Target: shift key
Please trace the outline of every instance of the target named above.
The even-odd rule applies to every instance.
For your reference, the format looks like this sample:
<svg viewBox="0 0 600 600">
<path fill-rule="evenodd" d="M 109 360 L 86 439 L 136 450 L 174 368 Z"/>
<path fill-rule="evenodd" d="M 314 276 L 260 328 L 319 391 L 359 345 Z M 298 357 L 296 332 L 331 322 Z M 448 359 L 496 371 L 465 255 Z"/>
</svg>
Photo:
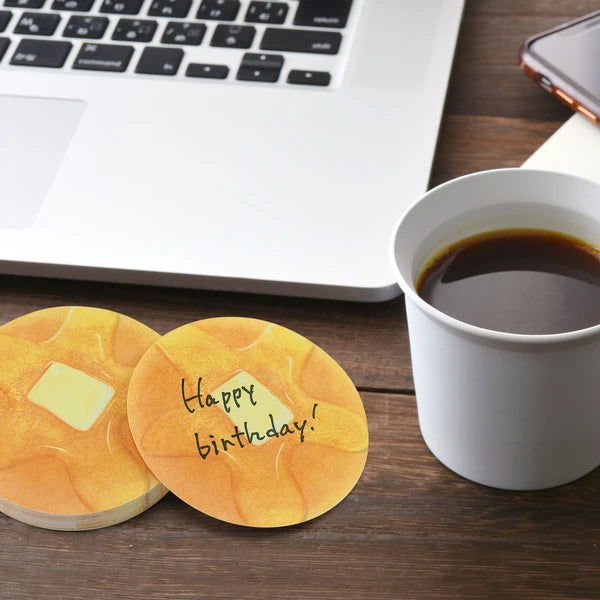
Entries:
<svg viewBox="0 0 600 600">
<path fill-rule="evenodd" d="M 341 45 L 342 35 L 338 32 L 297 29 L 269 28 L 265 29 L 262 40 L 260 45 L 260 49 L 265 50 L 327 54 L 337 54 Z"/>
<path fill-rule="evenodd" d="M 126 70 L 133 53 L 133 47 L 126 45 L 84 43 L 75 59 L 73 65 L 73 69 L 101 71 L 122 72 Z"/>
<path fill-rule="evenodd" d="M 59 68 L 63 66 L 72 47 L 71 42 L 50 40 L 22 39 L 19 43 L 10 61 L 11 65 Z"/>
</svg>

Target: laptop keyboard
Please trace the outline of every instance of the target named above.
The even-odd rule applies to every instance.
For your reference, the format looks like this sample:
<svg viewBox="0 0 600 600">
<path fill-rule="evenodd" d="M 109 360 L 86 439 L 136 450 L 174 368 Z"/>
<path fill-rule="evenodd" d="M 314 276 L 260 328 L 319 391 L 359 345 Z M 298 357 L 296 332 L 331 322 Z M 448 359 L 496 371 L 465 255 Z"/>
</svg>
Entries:
<svg viewBox="0 0 600 600">
<path fill-rule="evenodd" d="M 289 0 L 285 2 L 270 2 L 246 0 L 0 0 L 0 67 L 21 67 L 115 73 L 130 73 L 177 78 L 195 78 L 328 87 L 340 66 L 339 56 L 345 40 L 352 0 Z"/>
</svg>

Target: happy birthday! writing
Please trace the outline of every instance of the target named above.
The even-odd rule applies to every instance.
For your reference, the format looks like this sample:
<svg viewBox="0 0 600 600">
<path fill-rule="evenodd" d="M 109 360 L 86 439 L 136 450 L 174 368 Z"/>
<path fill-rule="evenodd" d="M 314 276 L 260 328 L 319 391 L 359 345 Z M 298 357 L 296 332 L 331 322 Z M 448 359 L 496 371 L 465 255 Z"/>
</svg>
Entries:
<svg viewBox="0 0 600 600">
<path fill-rule="evenodd" d="M 262 444 L 270 438 L 278 438 L 293 435 L 299 435 L 299 440 L 302 444 L 306 438 L 305 430 L 309 422 L 306 418 L 301 421 L 295 421 L 278 425 L 272 413 L 268 413 L 269 426 L 263 431 L 255 431 L 246 419 L 240 426 L 234 423 L 234 431 L 227 437 L 218 437 L 210 433 L 207 440 L 201 440 L 198 432 L 194 433 L 195 444 L 200 457 L 204 460 L 211 456 L 216 456 L 223 452 L 227 453 L 232 448 L 244 448 L 249 444 Z M 190 414 L 195 414 L 198 409 L 209 409 L 216 407 L 229 415 L 236 409 L 246 408 L 252 410 L 260 410 L 260 398 L 256 397 L 254 385 L 234 387 L 230 390 L 222 390 L 219 397 L 208 394 L 204 395 L 202 391 L 202 377 L 198 377 L 195 394 L 188 396 L 185 387 L 185 379 L 181 379 L 181 395 L 185 409 Z M 315 421 L 318 404 L 314 402 L 312 410 L 312 420 Z M 312 424 L 309 429 L 314 430 Z"/>
</svg>

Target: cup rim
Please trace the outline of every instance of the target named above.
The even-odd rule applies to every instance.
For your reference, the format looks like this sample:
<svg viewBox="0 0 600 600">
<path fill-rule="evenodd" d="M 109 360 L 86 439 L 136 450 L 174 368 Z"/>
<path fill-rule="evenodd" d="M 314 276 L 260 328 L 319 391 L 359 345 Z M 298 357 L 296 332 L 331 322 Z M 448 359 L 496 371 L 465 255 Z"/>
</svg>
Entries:
<svg viewBox="0 0 600 600">
<path fill-rule="evenodd" d="M 518 172 L 536 173 L 587 182 L 597 187 L 600 195 L 600 185 L 588 179 L 560 172 L 518 167 L 510 167 L 477 171 L 454 178 L 430 189 L 409 205 L 396 222 L 389 247 L 390 257 L 393 269 L 402 292 L 419 308 L 435 320 L 447 326 L 464 334 L 491 341 L 520 344 L 547 344 L 568 343 L 576 340 L 580 341 L 600 334 L 600 323 L 581 329 L 571 331 L 547 334 L 531 334 L 507 332 L 486 328 L 470 324 L 449 315 L 434 307 L 419 296 L 413 286 L 407 279 L 399 268 L 395 250 L 398 236 L 403 223 L 410 213 L 422 202 L 435 193 L 444 188 L 456 185 L 467 179 L 489 176 L 491 174 Z"/>
</svg>

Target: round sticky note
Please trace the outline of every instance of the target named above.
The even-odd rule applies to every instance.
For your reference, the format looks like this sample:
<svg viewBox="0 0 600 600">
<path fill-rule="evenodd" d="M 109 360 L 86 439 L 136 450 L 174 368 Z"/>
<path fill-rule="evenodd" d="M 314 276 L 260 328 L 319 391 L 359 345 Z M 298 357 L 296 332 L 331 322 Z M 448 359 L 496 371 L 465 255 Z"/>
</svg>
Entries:
<svg viewBox="0 0 600 600">
<path fill-rule="evenodd" d="M 181 327 L 165 335 L 145 353 L 132 375 L 128 398 L 128 412 L 131 429 L 140 453 L 154 474 L 173 492 L 187 503 L 206 514 L 231 523 L 257 527 L 274 527 L 296 524 L 316 517 L 338 504 L 354 487 L 364 468 L 368 446 L 368 428 L 362 402 L 349 377 L 331 357 L 304 337 L 288 329 L 268 322 L 246 318 L 223 317 L 198 321 Z"/>
<path fill-rule="evenodd" d="M 51 529 L 70 530 L 92 529 L 118 523 L 139 513 L 159 500 L 167 491 L 148 469 L 137 451 L 127 421 L 127 390 L 131 374 L 140 357 L 160 337 L 157 333 L 135 320 L 108 310 L 84 307 L 57 307 L 30 313 L 0 327 L 0 507 L 1 512 L 27 523 Z"/>
</svg>

